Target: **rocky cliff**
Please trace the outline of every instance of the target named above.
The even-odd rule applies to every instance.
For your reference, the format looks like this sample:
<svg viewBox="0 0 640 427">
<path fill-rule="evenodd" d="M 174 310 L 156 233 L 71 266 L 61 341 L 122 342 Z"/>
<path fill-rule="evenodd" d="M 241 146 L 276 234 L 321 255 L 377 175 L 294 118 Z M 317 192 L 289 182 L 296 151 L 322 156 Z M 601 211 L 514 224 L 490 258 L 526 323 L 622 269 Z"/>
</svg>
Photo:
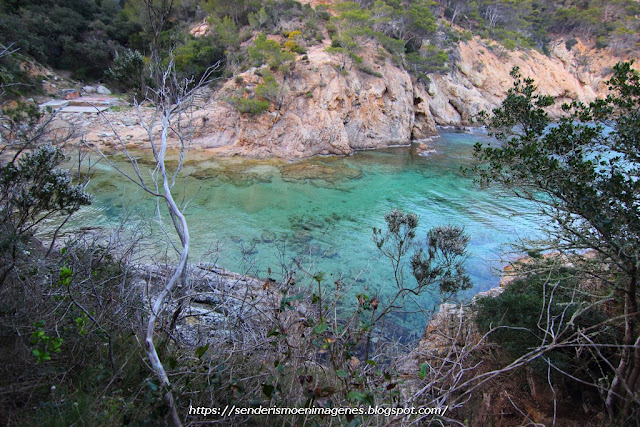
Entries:
<svg viewBox="0 0 640 427">
<path fill-rule="evenodd" d="M 280 88 L 278 99 L 262 114 L 241 113 L 228 101 L 243 91 L 249 93 L 264 81 L 260 69 L 251 69 L 229 80 L 199 100 L 199 107 L 194 116 L 194 145 L 215 155 L 240 155 L 254 157 L 302 158 L 320 154 L 349 154 L 355 150 L 380 148 L 392 145 L 407 144 L 414 140 L 437 135 L 437 126 L 472 126 L 474 116 L 479 112 L 497 107 L 514 82 L 508 73 L 517 65 L 524 76 L 534 77 L 541 91 L 558 98 L 558 105 L 550 110 L 551 115 L 559 115 L 561 103 L 575 99 L 586 103 L 607 92 L 604 83 L 613 65 L 620 60 L 601 51 L 590 50 L 580 43 L 568 51 L 563 40 L 552 44 L 549 56 L 533 51 L 508 51 L 494 43 L 475 39 L 460 44 L 452 60 L 447 74 L 431 74 L 429 84 L 418 81 L 373 45 L 362 46 L 362 56 L 367 67 L 359 67 L 342 57 L 327 52 L 328 42 L 309 47 L 307 55 L 298 55 L 294 70 L 286 77 L 281 73 L 274 73 Z M 123 140 L 144 146 L 144 132 L 126 125 L 118 130 Z M 94 120 L 86 139 L 90 142 L 101 143 L 111 130 Z M 111 120 L 115 122 L 137 113 L 122 111 Z"/>
<path fill-rule="evenodd" d="M 195 145 L 207 148 L 215 148 L 224 153 L 234 153 L 262 157 L 271 156 L 296 158 L 319 154 L 346 154 L 358 149 L 378 148 L 390 145 L 409 143 L 415 125 L 414 86 L 408 73 L 395 66 L 388 60 L 375 65 L 373 70 L 382 77 L 356 70 L 355 68 L 341 70 L 339 60 L 325 51 L 327 43 L 310 47 L 306 60 L 298 60 L 294 69 L 289 76 L 275 75 L 282 89 L 280 106 L 272 105 L 269 111 L 258 115 L 239 113 L 228 101 L 239 88 L 255 88 L 262 80 L 257 69 L 252 69 L 227 82 L 212 97 L 211 101 L 196 115 L 207 118 L 196 132 Z M 433 126 L 428 132 L 435 134 Z"/>
<path fill-rule="evenodd" d="M 475 38 L 470 41 L 459 45 L 459 57 L 453 62 L 451 71 L 443 75 L 434 75 L 424 98 L 429 105 L 429 111 L 437 125 L 462 126 L 471 125 L 473 117 L 482 110 L 489 110 L 499 105 L 513 83 L 510 72 L 514 66 L 518 66 L 523 77 L 533 77 L 541 92 L 556 97 L 557 104 L 549 111 L 552 116 L 560 116 L 562 103 L 577 100 L 588 102 L 605 93 L 607 89 L 604 83 L 611 72 L 611 67 L 621 60 L 601 51 L 592 50 L 580 43 L 568 51 L 563 40 L 551 44 L 549 57 L 534 50 L 509 52 L 496 44 L 490 44 Z"/>
<path fill-rule="evenodd" d="M 309 48 L 307 59 L 298 61 L 291 77 L 279 79 L 284 88 L 281 106 L 258 116 L 238 113 L 227 100 L 240 84 L 255 86 L 261 81 L 254 68 L 225 84 L 198 115 L 205 117 L 196 133 L 196 144 L 223 154 L 237 154 L 261 157 L 278 157 L 297 158 L 320 154 L 348 154 L 354 150 L 375 148 L 408 143 L 412 140 L 426 138 L 437 134 L 436 126 L 471 126 L 475 115 L 483 110 L 489 110 L 498 106 L 513 83 L 509 73 L 514 66 L 519 66 L 523 75 L 534 77 L 541 91 L 558 98 L 558 105 L 549 112 L 559 116 L 561 103 L 576 99 L 587 103 L 606 91 L 605 80 L 617 58 L 588 49 L 580 43 L 568 52 L 563 41 L 553 43 L 550 56 L 546 56 L 536 51 L 508 52 L 496 45 L 491 46 L 477 38 L 459 45 L 459 56 L 452 62 L 450 73 L 430 75 L 430 84 L 419 83 L 389 58 L 381 60 L 373 46 L 363 50 L 365 62 L 373 65 L 368 73 L 351 66 L 340 72 L 340 58 L 326 52 L 327 43 Z"/>
</svg>

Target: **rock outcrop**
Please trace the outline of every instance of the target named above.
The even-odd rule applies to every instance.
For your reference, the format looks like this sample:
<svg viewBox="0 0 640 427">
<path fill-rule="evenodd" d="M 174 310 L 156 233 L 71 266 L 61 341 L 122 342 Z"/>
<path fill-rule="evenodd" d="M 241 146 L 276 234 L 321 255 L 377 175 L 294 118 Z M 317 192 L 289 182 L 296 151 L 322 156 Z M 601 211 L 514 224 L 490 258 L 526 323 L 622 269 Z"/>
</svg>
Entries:
<svg viewBox="0 0 640 427">
<path fill-rule="evenodd" d="M 327 53 L 328 42 L 310 47 L 307 54 L 298 56 L 294 70 L 285 78 L 282 73 L 273 73 L 280 87 L 277 99 L 272 101 L 268 110 L 261 114 L 240 113 L 229 101 L 235 97 L 247 96 L 264 82 L 259 69 L 251 69 L 224 83 L 210 94 L 200 96 L 192 124 L 195 147 L 215 155 L 239 155 L 258 158 L 275 157 L 291 159 L 327 154 L 344 155 L 357 150 L 400 145 L 437 135 L 437 126 L 472 126 L 474 117 L 481 111 L 498 107 L 513 83 L 510 72 L 514 66 L 520 67 L 522 75 L 534 77 L 541 92 L 554 96 L 560 102 L 549 110 L 552 116 L 560 116 L 560 104 L 572 100 L 588 102 L 606 93 L 605 82 L 613 66 L 620 58 L 590 50 L 580 43 L 568 52 L 563 41 L 552 44 L 549 57 L 533 50 L 509 52 L 493 43 L 475 38 L 459 45 L 456 55 L 452 55 L 450 70 L 447 74 L 431 74 L 428 85 L 417 80 L 370 44 L 361 48 L 365 66 L 358 67 L 348 58 Z M 129 144 L 144 144 L 145 133 L 122 126 L 115 120 L 116 128 L 124 132 L 119 136 Z M 108 127 L 93 123 L 87 135 L 87 141 L 100 144 L 102 140 L 93 137 L 112 130 Z M 121 111 L 119 116 L 138 113 Z"/>
<path fill-rule="evenodd" d="M 374 71 L 383 77 L 359 71 L 354 67 L 340 71 L 337 58 L 325 52 L 326 45 L 318 45 L 309 49 L 308 60 L 299 60 L 290 76 L 283 79 L 281 74 L 277 78 L 284 92 L 279 107 L 272 105 L 271 110 L 257 116 L 239 113 L 228 101 L 241 86 L 251 89 L 260 84 L 261 79 L 253 69 L 226 83 L 197 115 L 206 118 L 195 134 L 195 145 L 207 148 L 218 148 L 220 152 L 263 157 L 269 156 L 295 158 L 319 154 L 348 154 L 355 150 L 385 147 L 389 145 L 406 144 L 411 140 L 414 123 L 414 86 L 408 73 L 398 68 L 388 61 L 375 65 Z M 428 129 L 421 123 L 421 135 L 436 133 L 434 128 Z"/>
<path fill-rule="evenodd" d="M 562 39 L 551 45 L 549 57 L 534 50 L 509 52 L 496 44 L 488 44 L 475 38 L 468 42 L 459 44 L 459 58 L 453 62 L 451 71 L 447 74 L 431 76 L 432 81 L 428 89 L 430 111 L 436 124 L 446 126 L 471 126 L 473 117 L 483 110 L 489 111 L 499 105 L 513 83 L 510 73 L 514 66 L 518 66 L 523 77 L 533 77 L 542 93 L 555 97 L 558 102 L 549 111 L 552 116 L 557 117 L 561 114 L 561 104 L 573 100 L 588 102 L 605 93 L 607 89 L 605 83 L 613 65 L 620 60 L 601 51 L 597 52 L 589 49 L 580 43 L 568 52 Z"/>
</svg>

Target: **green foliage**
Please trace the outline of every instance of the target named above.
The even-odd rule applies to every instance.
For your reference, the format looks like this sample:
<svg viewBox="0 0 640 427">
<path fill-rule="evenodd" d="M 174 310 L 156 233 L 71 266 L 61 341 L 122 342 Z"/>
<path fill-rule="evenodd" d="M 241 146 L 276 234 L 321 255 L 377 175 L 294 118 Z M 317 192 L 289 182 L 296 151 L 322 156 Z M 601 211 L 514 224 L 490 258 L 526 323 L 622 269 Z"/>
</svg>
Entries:
<svg viewBox="0 0 640 427">
<path fill-rule="evenodd" d="M 229 17 L 227 16 L 215 24 L 215 31 L 217 35 L 219 43 L 227 49 L 238 49 L 240 42 L 239 31 L 234 21 Z"/>
<path fill-rule="evenodd" d="M 232 97 L 228 100 L 239 112 L 257 115 L 262 113 L 269 109 L 272 103 L 278 104 L 280 96 L 280 86 L 277 82 L 275 76 L 269 70 L 263 69 L 260 72 L 263 80 L 261 84 L 257 85 L 253 94 L 245 88 L 239 89 L 237 96 Z"/>
<path fill-rule="evenodd" d="M 207 13 L 215 16 L 221 19 L 227 17 L 231 18 L 235 24 L 249 24 L 249 15 L 259 11 L 261 3 L 257 0 L 238 0 L 234 1 L 224 0 L 203 0 L 200 4 L 203 10 Z"/>
<path fill-rule="evenodd" d="M 121 4 L 115 1 L 73 0 L 52 1 L 27 0 L 18 2 L 4 2 L 2 16 L 0 20 L 0 44 L 9 45 L 14 42 L 21 54 L 30 56 L 53 67 L 72 71 L 76 78 L 100 78 L 115 56 L 116 48 L 127 44 L 129 36 L 140 30 L 139 26 L 119 14 Z"/>
<path fill-rule="evenodd" d="M 630 62 L 615 65 L 609 84 L 610 95 L 586 105 L 576 102 L 563 106 L 566 115 L 554 125 L 544 109 L 555 102 L 552 97 L 537 94 L 533 79 L 521 79 L 517 68 L 512 73 L 516 80 L 501 107 L 494 110 L 491 116 L 485 115 L 483 121 L 500 143 L 498 147 L 476 145 L 475 157 L 481 162 L 475 169 L 482 184 L 495 184 L 513 191 L 516 196 L 536 202 L 548 219 L 547 230 L 553 238 L 553 247 L 566 251 L 591 249 L 601 257 L 600 261 L 583 268 L 591 275 L 600 278 L 603 271 L 607 271 L 604 288 L 619 295 L 620 300 L 609 316 L 617 318 L 616 327 L 626 331 L 621 347 L 615 347 L 613 356 L 601 356 L 610 367 L 615 359 L 629 361 L 640 356 L 636 341 L 640 324 L 637 314 L 640 297 L 636 281 L 640 274 L 640 216 L 638 212 L 640 188 L 640 146 L 640 76 Z M 631 390 L 638 381 L 631 366 L 623 364 L 621 368 L 609 370 L 612 379 L 607 393 L 621 393 L 620 397 L 605 401 L 612 419 L 618 407 L 630 405 L 634 396 L 618 388 L 619 381 L 626 381 Z M 602 326 L 590 330 L 588 337 L 594 341 L 603 330 Z"/>
<path fill-rule="evenodd" d="M 40 364 L 51 360 L 52 353 L 60 353 L 63 341 L 61 337 L 53 337 L 47 334 L 46 330 L 44 329 L 45 323 L 44 321 L 39 321 L 34 324 L 35 329 L 31 336 L 31 343 L 33 347 L 32 354 L 36 359 L 36 362 Z"/>
<path fill-rule="evenodd" d="M 249 23 L 253 30 L 259 30 L 265 27 L 269 23 L 270 18 L 266 11 L 264 7 L 261 7 L 259 11 L 255 12 L 249 13 L 248 18 Z"/>
<path fill-rule="evenodd" d="M 270 104 L 268 101 L 250 98 L 238 97 L 232 97 L 229 101 L 238 111 L 242 113 L 246 113 L 256 115 L 261 114 L 269 109 Z"/>
<path fill-rule="evenodd" d="M 105 76 L 115 84 L 119 90 L 125 92 L 129 90 L 143 90 L 145 86 L 145 78 L 144 74 L 146 66 L 144 57 L 140 52 L 132 50 L 127 50 L 122 53 L 117 53 L 111 66 L 105 73 Z"/>
<path fill-rule="evenodd" d="M 471 1 L 467 0 L 438 0 L 439 5 L 444 9 L 444 15 L 458 25 L 471 29 L 475 34 L 498 41 L 511 51 L 514 47 L 536 48 L 546 53 L 549 34 L 581 36 L 595 41 L 600 48 L 611 44 L 616 50 L 631 51 L 638 47 L 640 25 L 636 17 L 640 11 L 638 3 L 632 0 L 617 0 L 609 2 L 595 1 L 574 2 L 570 1 L 555 2 L 547 0 L 538 1 L 486 0 Z"/>
<path fill-rule="evenodd" d="M 500 108 L 493 111 L 493 116 L 486 122 L 495 136 L 504 144 L 500 147 L 476 147 L 476 155 L 480 161 L 487 162 L 489 168 L 479 170 L 483 183 L 496 182 L 511 187 L 518 186 L 531 190 L 542 190 L 552 198 L 550 204 L 562 210 L 558 216 L 553 218 L 562 229 L 576 231 L 576 235 L 560 233 L 569 242 L 580 247 L 609 247 L 624 248 L 625 255 L 618 255 L 632 265 L 639 256 L 634 242 L 640 239 L 640 219 L 633 213 L 634 197 L 640 190 L 640 183 L 633 177 L 639 172 L 640 164 L 637 149 L 640 102 L 640 87 L 638 75 L 627 62 L 614 67 L 614 76 L 609 83 L 614 95 L 588 105 L 574 103 L 563 107 L 569 114 L 553 127 L 549 128 L 551 120 L 543 108 L 554 104 L 553 98 L 537 94 L 533 79 L 520 80 L 518 70 L 512 73 L 518 79 Z M 608 132 L 603 124 L 615 123 L 613 131 Z M 533 193 L 526 193 L 527 197 L 536 198 Z M 605 152 L 599 147 L 608 147 Z"/>
<path fill-rule="evenodd" d="M 405 57 L 408 69 L 417 74 L 444 73 L 447 69 L 446 64 L 448 60 L 448 56 L 446 52 L 432 45 L 431 45 L 421 47 L 420 51 L 408 53 Z"/>
<path fill-rule="evenodd" d="M 565 46 L 568 51 L 572 51 L 570 50 L 579 42 L 574 38 L 570 38 L 565 41 Z"/>
<path fill-rule="evenodd" d="M 212 66 L 218 62 L 223 60 L 224 54 L 221 48 L 214 43 L 212 37 L 202 37 L 198 38 L 190 37 L 188 41 L 183 45 L 175 49 L 173 53 L 176 71 L 182 77 L 187 78 L 194 77 L 196 81 Z"/>
<path fill-rule="evenodd" d="M 380 72 L 376 71 L 369 66 L 364 64 L 358 64 L 357 67 L 358 70 L 365 73 L 366 74 L 374 76 L 380 78 L 384 77 L 383 76 Z"/>
<path fill-rule="evenodd" d="M 294 53 L 301 54 L 306 54 L 307 52 L 305 48 L 301 44 L 303 39 L 301 31 L 296 30 L 287 34 L 287 39 L 284 43 L 284 48 Z"/>
<path fill-rule="evenodd" d="M 23 236 L 35 233 L 38 224 L 50 217 L 58 214 L 69 215 L 78 210 L 81 206 L 91 204 L 92 197 L 86 193 L 82 185 L 74 185 L 68 172 L 58 168 L 64 157 L 61 151 L 47 143 L 33 151 L 3 165 L 0 169 L 0 222 L 4 236 Z"/>
<path fill-rule="evenodd" d="M 280 91 L 280 87 L 272 73 L 268 71 L 264 71 L 262 74 L 263 79 L 263 83 L 262 83 L 256 87 L 255 92 L 256 96 L 261 99 L 267 101 L 271 103 L 277 102 L 279 95 Z"/>
<path fill-rule="evenodd" d="M 480 298 L 477 303 L 476 322 L 483 333 L 495 328 L 488 338 L 509 352 L 512 361 L 549 343 L 550 337 L 547 322 L 557 319 L 555 328 L 550 326 L 560 341 L 579 330 L 600 329 L 595 340 L 601 344 L 613 345 L 621 342 L 615 326 L 601 326 L 606 319 L 605 314 L 595 309 L 583 310 L 590 302 L 588 296 L 579 290 L 578 271 L 566 268 L 562 268 L 549 273 L 533 273 L 525 278 L 514 281 L 496 298 Z M 560 348 L 544 353 L 546 357 L 557 367 L 571 374 L 589 380 L 589 372 L 580 372 L 586 364 L 586 359 L 576 358 L 574 348 Z M 541 374 L 546 375 L 547 363 L 541 359 L 537 359 L 530 365 Z M 571 324 L 565 328 L 564 319 Z M 599 372 L 590 372 L 597 376 Z"/>
<path fill-rule="evenodd" d="M 276 70 L 285 63 L 293 63 L 295 60 L 295 55 L 287 50 L 283 49 L 277 41 L 270 39 L 268 39 L 264 33 L 260 33 L 256 38 L 253 45 L 248 48 L 249 59 L 253 62 L 253 66 L 258 67 L 266 63 L 267 63 L 272 70 Z"/>
<path fill-rule="evenodd" d="M 347 67 L 347 58 L 351 58 L 359 69 L 365 72 L 373 70 L 357 61 L 363 40 L 370 39 L 381 45 L 391 56 L 398 65 L 404 64 L 408 70 L 419 75 L 428 72 L 434 72 L 442 68 L 447 59 L 447 53 L 424 41 L 435 39 L 436 19 L 431 10 L 434 4 L 429 1 L 407 2 L 383 1 L 379 0 L 374 2 L 370 10 L 362 8 L 359 4 L 351 2 L 340 3 L 337 8 L 341 13 L 331 19 L 331 28 L 329 32 L 332 39 L 332 46 L 327 52 L 343 56 L 341 70 Z M 423 70 L 429 67 L 429 71 Z"/>
</svg>

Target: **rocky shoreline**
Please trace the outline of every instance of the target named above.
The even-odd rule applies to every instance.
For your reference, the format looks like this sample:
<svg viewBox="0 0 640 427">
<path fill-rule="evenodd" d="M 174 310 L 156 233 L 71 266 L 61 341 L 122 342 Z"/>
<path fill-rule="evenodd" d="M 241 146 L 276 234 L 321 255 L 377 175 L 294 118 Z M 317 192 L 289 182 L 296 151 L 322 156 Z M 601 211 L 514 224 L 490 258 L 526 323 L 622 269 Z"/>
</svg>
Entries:
<svg viewBox="0 0 640 427">
<path fill-rule="evenodd" d="M 474 118 L 480 111 L 488 111 L 498 106 L 514 82 L 509 74 L 514 66 L 519 67 L 523 76 L 534 76 L 541 92 L 555 97 L 558 102 L 548 111 L 554 117 L 560 117 L 562 103 L 574 100 L 589 102 L 607 93 L 606 81 L 612 66 L 621 59 L 588 48 L 580 43 L 568 51 L 562 39 L 552 44 L 549 56 L 533 51 L 506 51 L 494 44 L 475 38 L 458 46 L 458 58 L 452 60 L 447 74 L 431 74 L 429 83 L 418 81 L 388 58 L 380 59 L 374 45 L 363 48 L 364 61 L 373 65 L 370 74 L 352 66 L 341 70 L 338 57 L 327 52 L 328 42 L 310 47 L 307 54 L 296 61 L 296 66 L 289 76 L 274 73 L 276 80 L 283 89 L 281 101 L 262 114 L 239 113 L 228 100 L 242 88 L 256 87 L 262 80 L 262 70 L 254 68 L 240 74 L 215 88 L 203 88 L 194 99 L 194 110 L 189 123 L 193 148 L 211 156 L 241 156 L 251 158 L 277 158 L 291 160 L 320 155 L 346 155 L 358 150 L 382 148 L 397 145 L 405 145 L 437 135 L 439 126 L 467 127 L 475 125 Z M 121 142 L 130 148 L 145 148 L 147 134 L 139 122 L 147 120 L 152 111 L 147 108 L 118 107 L 100 114 L 59 114 L 59 121 L 74 127 L 86 143 L 107 149 Z"/>
</svg>

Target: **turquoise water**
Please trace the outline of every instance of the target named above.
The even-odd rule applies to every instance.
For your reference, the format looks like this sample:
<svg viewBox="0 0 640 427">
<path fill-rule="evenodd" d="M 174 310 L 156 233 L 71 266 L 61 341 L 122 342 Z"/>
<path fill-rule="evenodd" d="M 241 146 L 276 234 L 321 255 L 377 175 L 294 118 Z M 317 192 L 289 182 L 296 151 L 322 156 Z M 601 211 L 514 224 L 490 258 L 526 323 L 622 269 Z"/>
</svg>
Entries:
<svg viewBox="0 0 640 427">
<path fill-rule="evenodd" d="M 226 159 L 219 161 L 210 160 L 198 153 L 191 153 L 184 173 L 188 178 L 175 184 L 179 194 L 190 200 L 186 210 L 192 241 L 191 261 L 212 261 L 228 269 L 266 277 L 269 268 L 274 278 L 281 277 L 284 265 L 300 271 L 297 262 L 310 273 L 327 272 L 327 283 L 332 283 L 341 276 L 344 283 L 353 281 L 355 292 L 364 289 L 386 295 L 394 289 L 389 261 L 381 257 L 372 240 L 372 227 L 384 228 L 384 214 L 395 208 L 418 214 L 420 221 L 418 237 L 423 239 L 430 227 L 449 224 L 463 226 L 471 238 L 467 268 L 474 283 L 473 294 L 496 286 L 499 280 L 495 270 L 501 268 L 500 260 L 508 245 L 520 237 L 533 237 L 536 233 L 537 217 L 522 214 L 533 210 L 530 204 L 480 189 L 459 168 L 470 165 L 474 143 L 487 140 L 483 134 L 446 131 L 431 143 L 438 153 L 421 156 L 408 147 L 359 152 L 349 157 L 321 157 L 296 163 Z M 85 226 L 105 226 L 117 224 L 123 214 L 123 207 L 134 216 L 153 219 L 156 202 L 105 165 L 101 163 L 89 189 L 95 196 L 94 204 L 80 212 L 74 221 Z"/>
</svg>

